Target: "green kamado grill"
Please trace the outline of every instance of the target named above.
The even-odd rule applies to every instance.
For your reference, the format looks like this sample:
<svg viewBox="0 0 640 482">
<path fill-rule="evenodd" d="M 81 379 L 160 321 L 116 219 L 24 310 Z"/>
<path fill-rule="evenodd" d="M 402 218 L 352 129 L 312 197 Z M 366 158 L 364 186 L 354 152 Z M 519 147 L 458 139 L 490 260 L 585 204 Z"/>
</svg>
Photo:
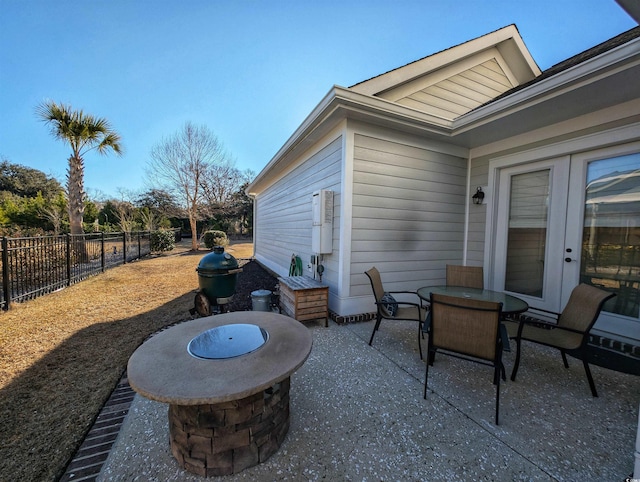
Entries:
<svg viewBox="0 0 640 482">
<path fill-rule="evenodd" d="M 239 266 L 236 258 L 229 254 L 224 252 L 224 247 L 220 246 L 215 246 L 212 252 L 204 256 L 200 261 L 196 270 L 198 274 L 200 291 L 196 297 L 196 310 L 201 314 L 206 314 L 206 307 L 202 308 L 203 313 L 198 305 L 209 303 L 209 314 L 216 312 L 225 312 L 225 304 L 228 304 L 236 289 L 237 277 L 242 270 Z M 206 302 L 202 299 L 202 295 L 206 298 Z"/>
</svg>

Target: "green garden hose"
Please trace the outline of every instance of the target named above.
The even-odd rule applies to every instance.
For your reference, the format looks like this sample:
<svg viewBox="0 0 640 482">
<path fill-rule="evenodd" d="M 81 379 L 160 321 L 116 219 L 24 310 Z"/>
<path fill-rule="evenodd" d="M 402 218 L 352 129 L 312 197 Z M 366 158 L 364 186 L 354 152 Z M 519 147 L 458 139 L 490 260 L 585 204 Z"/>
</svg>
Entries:
<svg viewBox="0 0 640 482">
<path fill-rule="evenodd" d="M 293 254 L 291 258 L 290 270 L 289 271 L 289 276 L 302 276 L 303 274 L 302 261 L 300 257 Z"/>
</svg>

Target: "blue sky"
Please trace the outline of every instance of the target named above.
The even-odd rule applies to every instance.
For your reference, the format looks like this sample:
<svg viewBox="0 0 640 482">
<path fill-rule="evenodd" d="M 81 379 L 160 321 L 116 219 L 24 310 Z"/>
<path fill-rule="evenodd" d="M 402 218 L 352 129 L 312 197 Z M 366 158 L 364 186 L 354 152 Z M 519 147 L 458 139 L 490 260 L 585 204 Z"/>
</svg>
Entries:
<svg viewBox="0 0 640 482">
<path fill-rule="evenodd" d="M 137 191 L 147 188 L 145 170 L 151 148 L 180 129 L 188 121 L 208 126 L 224 144 L 241 170 L 260 171 L 334 84 L 346 87 L 389 70 L 514 23 L 539 66 L 543 70 L 637 25 L 613 0 L 317 0 L 311 1 L 175 0 L 0 0 L 0 158 L 41 170 L 64 182 L 69 147 L 51 136 L 48 129 L 35 115 L 36 106 L 47 99 L 62 102 L 108 120 L 121 136 L 125 152 L 123 157 L 86 155 L 85 185 L 89 193 L 117 197 L 120 190 Z"/>
</svg>

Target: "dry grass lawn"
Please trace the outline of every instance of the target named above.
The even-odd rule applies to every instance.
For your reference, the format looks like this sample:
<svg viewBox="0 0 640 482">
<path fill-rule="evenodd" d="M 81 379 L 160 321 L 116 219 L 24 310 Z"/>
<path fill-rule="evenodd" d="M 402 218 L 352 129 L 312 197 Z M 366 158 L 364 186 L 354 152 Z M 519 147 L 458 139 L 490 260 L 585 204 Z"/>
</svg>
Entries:
<svg viewBox="0 0 640 482">
<path fill-rule="evenodd" d="M 120 266 L 61 291 L 21 304 L 12 304 L 12 309 L 0 316 L 0 480 L 15 481 L 55 480 L 61 476 L 68 461 L 75 451 L 125 369 L 128 358 L 146 337 L 165 326 L 189 318 L 198 284 L 196 268 L 205 251 L 188 252 L 188 243 L 182 243 L 173 253 Z M 227 251 L 239 259 L 252 256 L 252 244 L 239 244 L 227 247 Z"/>
</svg>

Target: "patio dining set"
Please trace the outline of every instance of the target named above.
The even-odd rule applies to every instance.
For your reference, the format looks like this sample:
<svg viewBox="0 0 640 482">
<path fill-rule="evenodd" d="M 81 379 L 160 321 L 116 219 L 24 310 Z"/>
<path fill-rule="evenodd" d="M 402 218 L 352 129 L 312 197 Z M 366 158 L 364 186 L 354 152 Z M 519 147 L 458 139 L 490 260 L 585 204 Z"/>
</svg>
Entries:
<svg viewBox="0 0 640 482">
<path fill-rule="evenodd" d="M 587 358 L 586 349 L 589 332 L 595 323 L 605 302 L 616 295 L 587 284 L 581 284 L 574 288 L 562 314 L 531 307 L 523 300 L 513 295 L 484 288 L 482 267 L 472 266 L 446 265 L 446 285 L 420 287 L 417 291 L 385 291 L 379 271 L 374 267 L 365 272 L 370 281 L 376 304 L 376 321 L 368 343 L 371 345 L 383 319 L 416 321 L 420 359 L 424 359 L 422 344 L 427 339 L 427 348 L 423 394 L 426 400 L 429 372 L 438 353 L 493 367 L 493 383 L 496 387 L 495 424 L 499 424 L 500 380 L 506 381 L 506 374 L 502 359 L 502 351 L 510 351 L 510 340 L 514 340 L 516 347 L 516 355 L 510 378 L 515 381 L 520 363 L 523 340 L 559 349 L 565 368 L 569 367 L 566 354 L 581 358 L 593 398 L 598 396 Z M 516 316 L 530 310 L 539 313 L 540 318 Z M 408 296 L 415 297 L 415 301 L 406 301 Z"/>
</svg>

